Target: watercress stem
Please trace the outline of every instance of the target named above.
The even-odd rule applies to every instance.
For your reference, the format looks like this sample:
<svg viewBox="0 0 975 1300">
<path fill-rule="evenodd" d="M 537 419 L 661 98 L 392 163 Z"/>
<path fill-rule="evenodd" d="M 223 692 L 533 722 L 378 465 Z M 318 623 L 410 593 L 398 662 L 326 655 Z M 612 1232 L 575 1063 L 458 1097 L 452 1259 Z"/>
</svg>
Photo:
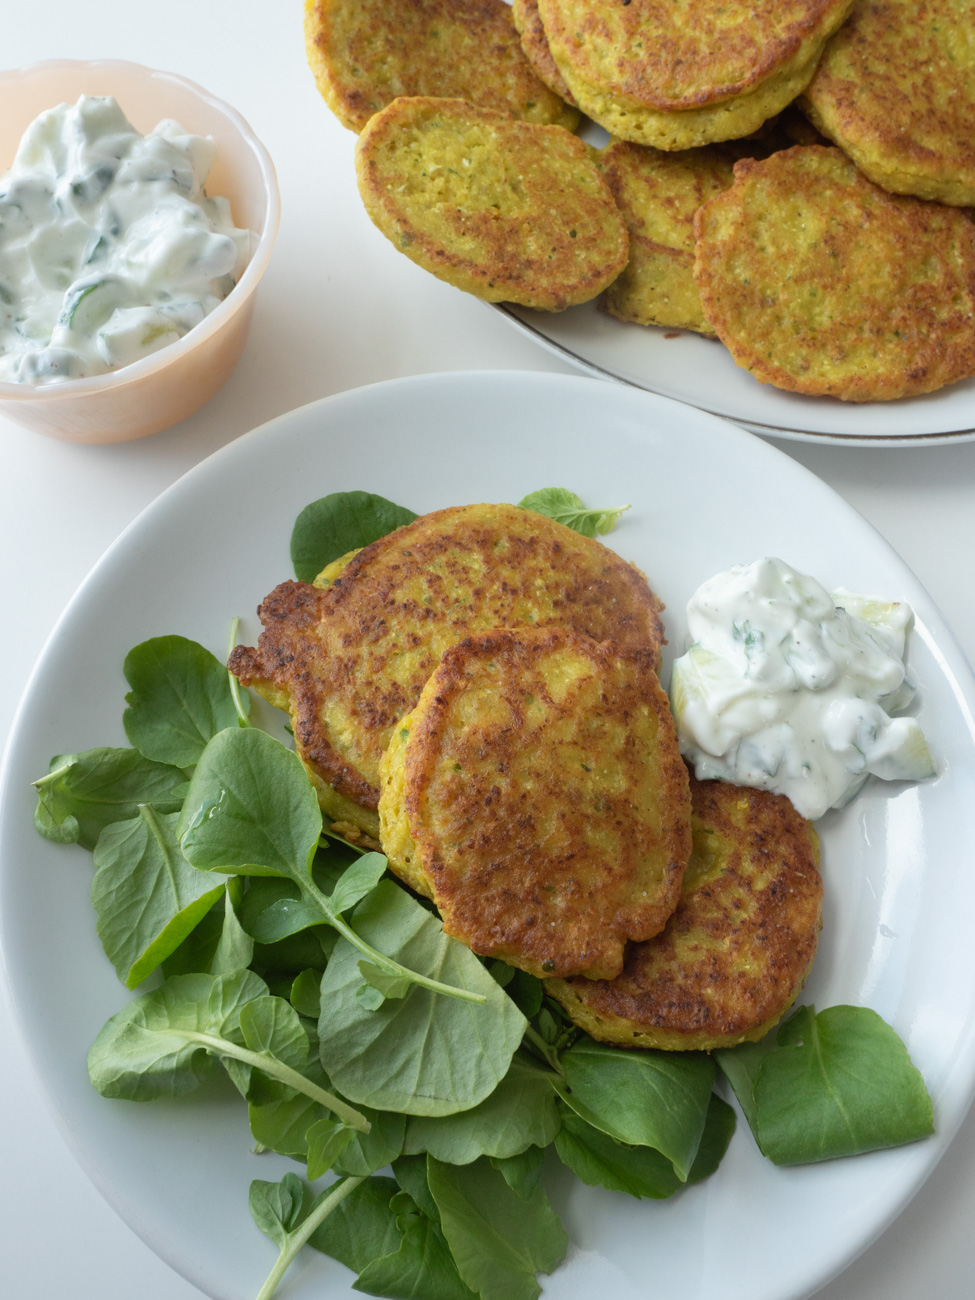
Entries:
<svg viewBox="0 0 975 1300">
<path fill-rule="evenodd" d="M 407 977 L 409 981 L 438 994 L 481 1005 L 486 999 L 484 995 L 442 983 L 413 971 L 378 951 L 361 938 L 341 916 L 333 911 L 326 896 L 320 892 L 310 879 L 301 879 L 298 883 L 308 899 L 321 909 L 333 927 L 366 957 L 392 976 Z"/>
<path fill-rule="evenodd" d="M 289 1235 L 288 1241 L 258 1294 L 255 1300 L 269 1300 L 296 1255 L 332 1210 L 338 1206 L 364 1179 L 363 1177 L 350 1177 L 336 1185 L 334 1189 L 309 1215 L 294 1233 Z"/>
<path fill-rule="evenodd" d="M 302 1093 L 331 1111 L 347 1124 L 363 1133 L 368 1133 L 372 1127 L 366 1117 L 343 1101 L 271 1055 L 255 1052 L 222 1038 L 200 1032 L 186 1030 L 181 1032 L 188 1041 L 195 1041 L 221 1055 L 233 1057 L 243 1063 L 259 1069 L 269 1076 Z"/>
<path fill-rule="evenodd" d="M 544 1039 L 532 1026 L 528 1025 L 525 1031 L 525 1037 L 555 1072 L 564 1077 L 564 1071 L 555 1049 L 549 1044 Z"/>
</svg>

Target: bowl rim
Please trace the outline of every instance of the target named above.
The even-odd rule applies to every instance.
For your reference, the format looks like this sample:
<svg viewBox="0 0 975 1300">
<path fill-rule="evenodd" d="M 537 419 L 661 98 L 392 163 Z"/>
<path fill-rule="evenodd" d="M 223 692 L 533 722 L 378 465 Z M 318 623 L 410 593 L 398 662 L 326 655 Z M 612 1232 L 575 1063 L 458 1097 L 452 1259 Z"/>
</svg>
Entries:
<svg viewBox="0 0 975 1300">
<path fill-rule="evenodd" d="M 275 168 L 269 153 L 241 113 L 231 105 L 192 80 L 177 73 L 152 68 L 129 60 L 111 59 L 49 59 L 0 72 L 0 86 L 41 73 L 88 69 L 103 71 L 122 70 L 154 80 L 171 83 L 189 92 L 222 114 L 237 131 L 256 159 L 266 195 L 265 218 L 243 272 L 231 291 L 202 321 L 181 338 L 149 356 L 107 373 L 43 385 L 29 385 L 0 380 L 0 402 L 21 401 L 55 403 L 116 390 L 177 364 L 184 355 L 207 341 L 243 306 L 255 290 L 267 266 L 280 224 L 281 209 L 280 194 Z"/>
</svg>

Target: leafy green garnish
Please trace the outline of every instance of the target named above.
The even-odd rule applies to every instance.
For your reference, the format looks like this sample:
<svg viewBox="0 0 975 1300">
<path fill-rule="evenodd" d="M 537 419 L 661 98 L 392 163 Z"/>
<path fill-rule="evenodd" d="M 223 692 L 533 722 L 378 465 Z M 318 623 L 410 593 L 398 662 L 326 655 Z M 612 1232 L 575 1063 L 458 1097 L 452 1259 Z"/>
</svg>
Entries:
<svg viewBox="0 0 975 1300">
<path fill-rule="evenodd" d="M 129 742 L 147 758 L 185 768 L 195 765 L 212 736 L 237 722 L 237 712 L 226 668 L 203 645 L 179 636 L 162 636 L 141 643 L 126 655 L 123 671 L 132 689 L 126 696 L 127 707 L 123 715 L 123 723 Z"/>
<path fill-rule="evenodd" d="M 534 1063 L 530 1057 L 519 1053 L 514 1058 L 504 1079 L 482 1102 L 470 1109 L 437 1119 L 413 1116 L 409 1119 L 404 1150 L 407 1155 L 427 1151 L 441 1161 L 459 1165 L 469 1163 L 483 1155 L 504 1159 L 522 1154 L 529 1146 L 544 1148 L 552 1142 L 560 1126 L 556 1097 L 551 1085 L 549 1072 Z"/>
<path fill-rule="evenodd" d="M 672 1163 L 682 1181 L 688 1176 L 699 1147 L 706 1120 L 715 1067 L 705 1054 L 644 1051 L 622 1051 L 584 1038 L 562 1055 L 565 1084 L 555 1085 L 566 1104 L 593 1127 L 626 1144 L 654 1147 Z"/>
<path fill-rule="evenodd" d="M 196 870 L 184 859 L 176 834 L 177 813 L 160 814 L 150 805 L 140 805 L 137 817 L 108 825 L 98 838 L 93 855 L 96 871 L 92 887 L 92 901 L 98 917 L 98 933 L 106 953 L 124 984 L 133 989 L 175 950 L 225 891 L 225 883 Z"/>
<path fill-rule="evenodd" d="M 596 1129 L 572 1112 L 563 1115 L 561 1128 L 554 1141 L 561 1160 L 587 1185 L 599 1185 L 640 1198 L 662 1199 L 672 1196 L 685 1184 L 678 1176 L 672 1163 L 653 1147 L 624 1144 Z M 735 1128 L 734 1111 L 715 1094 L 711 1094 L 706 1124 L 698 1150 L 686 1180 L 688 1185 L 701 1181 L 716 1171 Z"/>
<path fill-rule="evenodd" d="M 320 891 L 312 878 L 312 865 L 322 831 L 322 817 L 315 792 L 295 753 L 261 730 L 229 728 L 210 740 L 199 761 L 182 809 L 178 827 L 183 853 L 199 870 L 258 876 L 281 876 L 298 885 L 301 898 L 275 903 L 271 926 L 256 932 L 254 937 L 268 943 L 317 923 L 327 923 L 404 991 L 414 982 L 433 992 L 466 1001 L 482 1002 L 485 995 L 471 988 L 452 986 L 410 969 L 366 943 L 340 915 L 381 873 L 376 862 L 364 857 L 349 867 L 334 891 L 335 902 Z M 365 976 L 359 971 L 357 985 L 362 985 Z"/>
<path fill-rule="evenodd" d="M 336 945 L 322 979 L 319 1031 L 322 1064 L 337 1088 L 359 1104 L 416 1115 L 446 1115 L 474 1107 L 493 1091 L 506 1074 L 527 1025 L 522 1015 L 470 950 L 443 934 L 440 921 L 391 881 L 384 881 L 358 906 L 351 920 L 364 941 L 381 941 L 403 967 L 484 997 L 483 1005 L 435 997 L 417 981 L 402 999 L 386 1001 L 376 1011 L 365 1008 L 355 994 L 361 983 L 358 950 L 343 939 Z"/>
<path fill-rule="evenodd" d="M 306 506 L 296 520 L 291 539 L 291 557 L 296 576 L 300 581 L 310 582 L 329 564 L 351 551 L 366 546 L 416 518 L 415 513 L 375 494 L 357 491 L 330 494 Z"/>
<path fill-rule="evenodd" d="M 308 1041 L 292 1008 L 281 999 L 268 997 L 266 984 L 251 971 L 222 976 L 195 974 L 171 977 L 156 990 L 135 999 L 106 1023 L 89 1051 L 88 1066 L 91 1083 L 103 1096 L 142 1101 L 164 1096 L 177 1096 L 196 1089 L 213 1069 L 214 1060 L 221 1060 L 239 1090 L 247 1095 L 251 1070 L 257 1069 L 330 1110 L 352 1126 L 368 1131 L 368 1122 L 363 1115 L 300 1073 L 308 1057 Z"/>
<path fill-rule="evenodd" d="M 442 1229 L 462 1280 L 484 1300 L 534 1300 L 541 1293 L 535 1274 L 552 1272 L 564 1258 L 568 1245 L 567 1236 L 540 1186 L 525 1199 L 511 1188 L 501 1173 L 485 1159 L 460 1167 L 440 1162 L 429 1156 L 428 1161 L 429 1186 L 440 1215 Z"/>
<path fill-rule="evenodd" d="M 351 1177 L 330 1187 L 312 1200 L 306 1187 L 295 1174 L 289 1173 L 278 1184 L 257 1180 L 251 1183 L 249 1202 L 252 1216 L 256 1224 L 280 1249 L 279 1257 L 257 1296 L 257 1300 L 268 1300 L 301 1248 L 342 1201 L 354 1192 L 362 1181 Z"/>
<path fill-rule="evenodd" d="M 184 773 L 178 768 L 146 759 L 134 749 L 114 748 L 96 748 L 77 754 L 56 756 L 51 762 L 49 773 L 33 783 L 39 796 L 34 825 L 44 837 L 60 843 L 77 843 L 89 850 L 93 849 L 102 830 L 114 822 L 134 818 L 141 804 L 150 804 L 161 813 L 179 812 L 187 787 Z"/>
<path fill-rule="evenodd" d="M 517 504 L 522 508 L 534 511 L 557 521 L 585 536 L 591 538 L 608 533 L 614 529 L 622 513 L 630 509 L 629 505 L 606 509 L 588 509 L 580 497 L 566 488 L 543 488 L 529 494 Z"/>
<path fill-rule="evenodd" d="M 868 1007 L 836 1006 L 816 1014 L 812 1007 L 800 1007 L 779 1029 L 771 1046 L 768 1040 L 744 1052 L 739 1048 L 717 1053 L 719 1064 L 734 1088 L 762 1152 L 777 1165 L 814 1162 L 912 1142 L 934 1132 L 931 1099 L 899 1036 Z"/>
</svg>

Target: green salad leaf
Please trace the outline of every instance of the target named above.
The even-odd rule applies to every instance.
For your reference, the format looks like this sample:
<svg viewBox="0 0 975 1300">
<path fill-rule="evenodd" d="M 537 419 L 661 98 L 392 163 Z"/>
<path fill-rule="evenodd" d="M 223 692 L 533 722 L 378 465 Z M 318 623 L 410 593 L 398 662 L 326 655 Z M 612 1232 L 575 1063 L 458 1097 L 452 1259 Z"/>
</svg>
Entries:
<svg viewBox="0 0 975 1300">
<path fill-rule="evenodd" d="M 92 887 L 92 901 L 98 918 L 97 929 L 104 949 L 124 984 L 133 989 L 176 949 L 226 890 L 224 880 L 197 871 L 184 859 L 176 834 L 177 813 L 161 814 L 150 805 L 140 805 L 137 817 L 109 825 L 101 832 L 92 855 L 96 870 Z M 249 958 L 236 964 L 247 966 Z"/>
<path fill-rule="evenodd" d="M 127 695 L 123 723 L 129 742 L 147 758 L 184 768 L 194 766 L 211 738 L 225 728 L 236 725 L 238 717 L 227 669 L 207 650 L 195 641 L 173 635 L 148 639 L 129 652 L 122 667 L 132 689 Z"/>
<path fill-rule="evenodd" d="M 581 498 L 575 493 L 563 488 L 544 488 L 528 494 L 517 504 L 522 508 L 534 511 L 553 519 L 589 538 L 608 533 L 614 529 L 620 517 L 631 506 L 627 505 L 606 509 L 595 509 L 587 508 Z"/>
<path fill-rule="evenodd" d="M 179 812 L 187 789 L 185 775 L 179 768 L 145 759 L 136 749 L 116 748 L 96 748 L 78 754 L 60 755 L 52 759 L 48 774 L 34 783 L 39 800 L 35 814 L 35 827 L 46 838 L 62 843 L 78 843 L 88 850 L 93 850 L 101 831 L 113 823 L 134 818 L 142 804 L 150 804 L 161 813 Z"/>
<path fill-rule="evenodd" d="M 541 1291 L 535 1274 L 552 1272 L 564 1258 L 568 1245 L 567 1236 L 540 1186 L 527 1199 L 517 1194 L 486 1158 L 461 1166 L 445 1164 L 428 1155 L 428 1183 L 439 1212 L 443 1233 L 464 1282 L 484 1300 L 536 1300 Z"/>
<path fill-rule="evenodd" d="M 308 1239 L 310 1245 L 338 1260 L 352 1271 L 359 1273 L 373 1260 L 397 1251 L 403 1234 L 396 1224 L 397 1214 L 389 1204 L 400 1190 L 395 1179 L 378 1176 L 362 1181 L 327 1217 Z"/>
<path fill-rule="evenodd" d="M 250 1071 L 255 1069 L 309 1097 L 355 1127 L 368 1132 L 368 1122 L 363 1115 L 301 1073 L 297 1064 L 308 1059 L 307 1036 L 302 1044 L 295 1027 L 296 1016 L 265 1005 L 282 999 L 269 999 L 265 983 L 250 970 L 226 975 L 193 974 L 170 977 L 159 988 L 133 1000 L 104 1025 L 88 1054 L 89 1079 L 102 1096 L 142 1101 L 165 1096 L 177 1096 L 196 1089 L 213 1070 L 214 1059 L 222 1061 L 237 1086 L 246 1094 Z"/>
<path fill-rule="evenodd" d="M 375 1011 L 363 1006 L 355 994 L 362 983 L 358 950 L 345 940 L 338 941 L 324 973 L 321 989 L 320 1049 L 323 1066 L 338 1090 L 359 1104 L 416 1115 L 445 1115 L 474 1107 L 495 1089 L 507 1072 L 526 1028 L 526 1020 L 470 950 L 443 934 L 440 921 L 391 881 L 382 881 L 360 905 L 351 917 L 356 930 L 368 943 L 380 941 L 403 967 L 484 997 L 482 1005 L 433 997 L 427 988 L 414 984 L 404 998 L 385 1002 Z"/>
<path fill-rule="evenodd" d="M 684 1186 L 670 1161 L 653 1147 L 628 1145 L 620 1142 L 588 1124 L 573 1112 L 568 1111 L 562 1115 L 562 1125 L 555 1139 L 555 1146 L 561 1160 L 587 1185 L 598 1185 L 639 1198 L 661 1199 L 670 1197 Z M 709 1103 L 706 1124 L 698 1150 L 686 1180 L 687 1185 L 704 1180 L 716 1170 L 727 1148 L 735 1127 L 734 1113 L 729 1105 L 713 1093 Z"/>
<path fill-rule="evenodd" d="M 279 1184 L 256 1180 L 251 1183 L 249 1198 L 250 1210 L 255 1223 L 279 1248 L 279 1257 L 258 1294 L 257 1300 L 269 1300 L 293 1260 L 303 1246 L 336 1208 L 362 1184 L 360 1179 L 350 1178 L 331 1186 L 312 1200 L 309 1190 L 295 1174 L 287 1173 Z"/>
<path fill-rule="evenodd" d="M 864 1007 L 836 1006 L 816 1014 L 812 1007 L 802 1006 L 778 1029 L 772 1048 L 745 1054 L 744 1069 L 738 1065 L 740 1048 L 718 1053 L 719 1064 L 734 1088 L 761 1150 L 774 1163 L 784 1165 L 814 1162 L 907 1143 L 930 1135 L 934 1130 L 931 1099 L 899 1036 L 874 1011 Z"/>
<path fill-rule="evenodd" d="M 566 1104 L 590 1125 L 624 1144 L 653 1147 L 670 1161 L 682 1181 L 688 1177 L 702 1139 L 714 1076 L 714 1064 L 705 1054 L 631 1050 L 626 1052 L 583 1038 L 563 1054 L 564 1083 L 555 1085 Z"/>
<path fill-rule="evenodd" d="M 408 1123 L 404 1151 L 407 1155 L 427 1151 L 441 1161 L 453 1164 L 467 1164 L 483 1155 L 503 1159 L 519 1155 L 532 1145 L 543 1149 L 554 1140 L 560 1125 L 556 1096 L 550 1082 L 551 1075 L 524 1053 L 516 1053 L 504 1078 L 482 1102 L 468 1110 L 438 1118 L 411 1116 Z"/>
<path fill-rule="evenodd" d="M 296 577 L 301 581 L 310 582 L 329 564 L 351 551 L 365 546 L 417 518 L 415 513 L 378 495 L 360 491 L 350 491 L 330 494 L 311 503 L 302 510 L 295 523 L 291 539 L 291 557 Z"/>
</svg>

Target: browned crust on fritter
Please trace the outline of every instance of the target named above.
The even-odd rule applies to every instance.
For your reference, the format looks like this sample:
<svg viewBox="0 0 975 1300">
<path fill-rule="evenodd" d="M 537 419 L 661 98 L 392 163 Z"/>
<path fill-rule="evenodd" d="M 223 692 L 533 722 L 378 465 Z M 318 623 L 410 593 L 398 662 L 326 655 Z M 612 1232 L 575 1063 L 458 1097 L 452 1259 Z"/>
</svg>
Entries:
<svg viewBox="0 0 975 1300">
<path fill-rule="evenodd" d="M 889 193 L 865 179 L 840 150 L 818 146 L 795 146 L 761 161 L 737 162 L 733 187 L 704 204 L 695 215 L 695 276 L 707 318 L 736 361 L 762 382 L 799 393 L 859 401 L 887 400 L 926 393 L 975 373 L 975 224 L 959 209 Z"/>
<path fill-rule="evenodd" d="M 467 639 L 446 652 L 414 714 L 405 755 L 405 809 L 419 867 L 428 875 L 445 930 L 480 954 L 498 957 L 540 976 L 584 973 L 609 978 L 621 970 L 625 941 L 657 935 L 676 907 L 690 846 L 688 783 L 667 698 L 657 678 L 652 652 L 622 651 L 557 628 L 492 631 Z"/>
<path fill-rule="evenodd" d="M 576 102 L 553 58 L 538 9 L 537 0 L 513 0 L 512 11 L 515 24 L 520 36 L 522 48 L 529 62 L 540 79 L 555 93 L 571 105 L 575 106 Z"/>
<path fill-rule="evenodd" d="M 398 99 L 373 117 L 357 141 L 355 161 L 360 194 L 370 219 L 399 250 L 430 273 L 487 301 L 512 301 L 541 310 L 558 311 L 593 298 L 615 278 L 627 263 L 628 241 L 625 223 L 585 144 L 563 128 L 518 121 L 453 98 L 415 97 Z"/>
<path fill-rule="evenodd" d="M 563 625 L 596 640 L 615 639 L 623 648 L 646 647 L 657 664 L 663 639 L 662 606 L 639 571 L 606 547 L 546 517 L 508 505 L 447 508 L 425 516 L 360 550 L 328 589 L 290 580 L 277 587 L 257 610 L 264 628 L 256 649 L 237 647 L 229 663 L 244 685 L 264 685 L 290 699 L 297 752 L 315 774 L 341 794 L 368 809 L 378 808 L 378 764 L 392 727 L 414 706 L 445 649 L 476 630 L 529 623 L 540 609 L 539 624 Z M 323 727 L 322 714 L 331 705 L 354 731 L 353 742 L 340 753 Z M 511 558 L 501 569 L 494 543 L 503 535 Z"/>
<path fill-rule="evenodd" d="M 822 884 L 818 869 L 818 842 L 811 825 L 802 819 L 785 796 L 691 778 L 693 848 L 680 903 L 663 933 L 649 942 L 630 947 L 622 974 L 614 981 L 590 982 L 580 978 L 548 984 L 548 988 L 592 1036 L 624 1046 L 706 1051 L 761 1037 L 785 1013 L 800 991 L 814 960 L 821 920 Z"/>
<path fill-rule="evenodd" d="M 834 30 L 849 8 L 851 0 L 760 0 L 748 5 L 708 0 L 628 0 L 536 0 L 550 45 L 557 45 L 556 59 L 570 62 L 581 80 L 640 106 L 666 111 L 705 107 L 748 92 L 793 60 L 813 57 L 817 42 Z"/>
<path fill-rule="evenodd" d="M 438 95 L 463 98 L 495 111 L 537 122 L 557 122 L 573 129 L 579 118 L 536 74 L 523 51 L 509 6 L 497 0 L 305 0 L 305 35 L 308 60 L 322 96 L 345 127 L 360 132 L 372 115 L 400 95 Z"/>
</svg>

